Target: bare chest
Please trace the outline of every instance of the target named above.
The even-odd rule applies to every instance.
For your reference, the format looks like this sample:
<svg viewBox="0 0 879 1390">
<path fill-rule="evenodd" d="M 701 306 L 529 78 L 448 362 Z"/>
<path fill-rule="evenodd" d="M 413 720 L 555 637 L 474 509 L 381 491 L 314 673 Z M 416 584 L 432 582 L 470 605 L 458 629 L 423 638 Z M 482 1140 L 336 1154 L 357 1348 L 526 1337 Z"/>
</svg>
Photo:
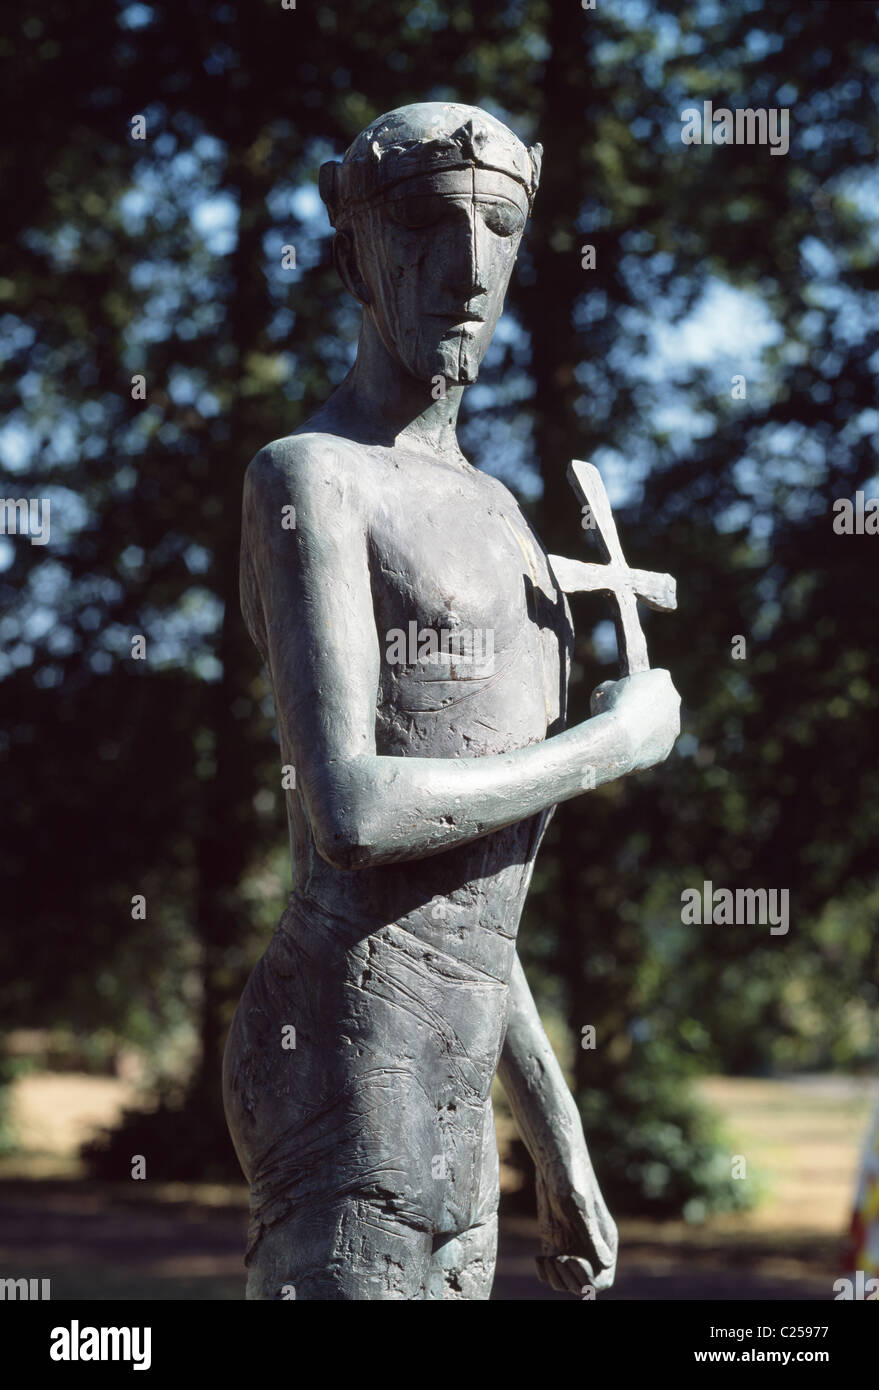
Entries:
<svg viewBox="0 0 879 1390">
<path fill-rule="evenodd" d="M 411 469 L 389 466 L 370 525 L 371 578 L 381 671 L 377 715 L 378 742 L 386 753 L 444 756 L 502 751 L 544 738 L 563 715 L 571 628 L 567 605 L 556 587 L 541 544 L 509 491 L 483 475 L 447 468 Z"/>
</svg>

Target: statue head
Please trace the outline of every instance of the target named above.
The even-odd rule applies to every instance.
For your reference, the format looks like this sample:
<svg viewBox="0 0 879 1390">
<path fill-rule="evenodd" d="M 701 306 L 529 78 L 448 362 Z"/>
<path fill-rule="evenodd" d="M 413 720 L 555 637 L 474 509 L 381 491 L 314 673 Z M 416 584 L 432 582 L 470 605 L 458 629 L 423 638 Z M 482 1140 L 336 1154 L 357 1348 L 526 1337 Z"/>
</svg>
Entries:
<svg viewBox="0 0 879 1390">
<path fill-rule="evenodd" d="M 427 384 L 440 375 L 449 383 L 473 383 L 498 321 L 520 241 L 538 185 L 542 146 L 526 147 L 506 126 L 479 108 L 447 103 L 418 103 L 384 114 L 357 137 L 341 160 L 320 167 L 320 191 L 336 233 L 334 256 L 342 281 L 371 317 L 386 350 L 406 372 Z"/>
</svg>

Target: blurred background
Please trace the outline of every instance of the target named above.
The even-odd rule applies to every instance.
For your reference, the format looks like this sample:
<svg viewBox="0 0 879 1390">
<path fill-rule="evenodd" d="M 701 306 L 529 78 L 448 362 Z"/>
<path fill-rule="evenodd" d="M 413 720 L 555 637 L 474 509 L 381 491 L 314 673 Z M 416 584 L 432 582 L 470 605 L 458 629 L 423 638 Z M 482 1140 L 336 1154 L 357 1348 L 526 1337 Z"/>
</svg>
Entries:
<svg viewBox="0 0 879 1390">
<path fill-rule="evenodd" d="M 549 550 L 580 556 L 585 536 L 564 473 L 571 457 L 591 459 L 604 473 L 630 563 L 677 576 L 679 613 L 646 622 L 653 665 L 668 666 L 683 697 L 684 733 L 665 767 L 561 807 L 540 858 L 519 943 L 525 966 L 580 1105 L 598 1174 L 623 1232 L 617 1298 L 829 1298 L 838 1273 L 864 1264 L 863 1219 L 851 1226 L 860 1152 L 877 1098 L 879 742 L 877 536 L 835 533 L 833 501 L 877 492 L 879 320 L 879 7 L 873 3 L 597 1 L 482 0 L 471 6 L 413 0 L 226 0 L 143 4 L 22 0 L 4 30 L 0 453 L 3 496 L 51 499 L 51 543 L 0 535 L 0 912 L 0 1275 L 51 1277 L 54 1298 L 242 1298 L 246 1194 L 221 1113 L 219 1069 L 225 1034 L 244 981 L 275 926 L 290 886 L 272 702 L 238 610 L 237 567 L 242 471 L 261 445 L 296 428 L 348 371 L 360 312 L 336 280 L 316 172 L 378 114 L 409 101 L 446 99 L 481 105 L 545 150 L 541 185 L 503 320 L 462 413 L 464 452 L 515 490 Z M 505 1216 L 496 1298 L 536 1298 L 533 1172 L 498 1094 Z M 716 107 L 789 108 L 791 148 L 684 146 L 680 112 L 709 99 Z M 683 924 L 680 894 L 709 880 L 717 887 L 790 890 L 790 928 Z M 572 718 L 584 717 L 591 688 L 617 672 L 610 614 L 599 596 L 577 599 Z"/>
</svg>

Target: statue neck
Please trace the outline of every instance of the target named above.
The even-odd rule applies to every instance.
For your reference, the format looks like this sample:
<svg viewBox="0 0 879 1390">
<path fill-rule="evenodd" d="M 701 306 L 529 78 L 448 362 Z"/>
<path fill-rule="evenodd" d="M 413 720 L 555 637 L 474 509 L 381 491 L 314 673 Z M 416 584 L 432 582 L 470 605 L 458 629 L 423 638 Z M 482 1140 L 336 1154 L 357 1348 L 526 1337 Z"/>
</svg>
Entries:
<svg viewBox="0 0 879 1390">
<path fill-rule="evenodd" d="M 464 389 L 463 385 L 448 385 L 444 395 L 434 401 L 431 385 L 414 377 L 392 357 L 381 338 L 369 312 L 364 311 L 357 356 L 353 368 L 335 394 L 334 407 L 343 410 L 351 426 L 364 443 L 408 446 L 461 457 L 456 434 L 457 418 Z"/>
</svg>

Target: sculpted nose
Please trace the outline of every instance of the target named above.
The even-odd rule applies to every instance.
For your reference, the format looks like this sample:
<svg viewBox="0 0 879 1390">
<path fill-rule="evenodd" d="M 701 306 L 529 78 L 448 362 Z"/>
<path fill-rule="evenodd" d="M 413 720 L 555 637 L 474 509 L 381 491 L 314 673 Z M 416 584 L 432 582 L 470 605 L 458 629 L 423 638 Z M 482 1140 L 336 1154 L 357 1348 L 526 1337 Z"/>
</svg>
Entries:
<svg viewBox="0 0 879 1390">
<path fill-rule="evenodd" d="M 456 220 L 454 239 L 448 270 L 448 284 L 457 296 L 466 299 L 486 292 L 485 275 L 485 257 L 482 253 L 481 220 L 472 210 Z"/>
</svg>

